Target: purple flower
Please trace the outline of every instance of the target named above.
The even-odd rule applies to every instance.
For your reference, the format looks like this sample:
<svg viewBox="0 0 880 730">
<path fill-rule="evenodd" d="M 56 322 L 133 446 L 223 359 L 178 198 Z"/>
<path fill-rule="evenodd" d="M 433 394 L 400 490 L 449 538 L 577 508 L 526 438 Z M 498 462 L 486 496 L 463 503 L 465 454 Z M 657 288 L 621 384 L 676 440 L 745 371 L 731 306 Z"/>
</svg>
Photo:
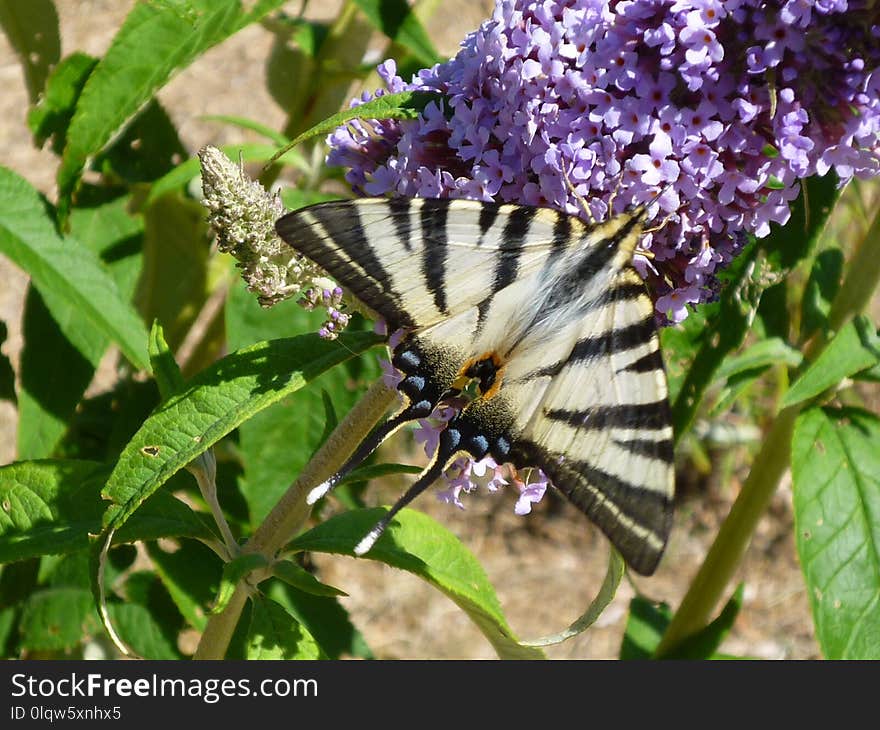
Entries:
<svg viewBox="0 0 880 730">
<path fill-rule="evenodd" d="M 600 220 L 638 203 L 657 200 L 653 233 L 644 236 L 634 264 L 651 289 L 659 322 L 676 323 L 687 317 L 688 306 L 716 298 L 719 272 L 741 249 L 748 235 L 767 237 L 772 223 L 786 223 L 801 180 L 834 169 L 841 180 L 880 175 L 880 5 L 870 0 L 497 0 L 493 17 L 464 39 L 456 57 L 403 81 L 390 60 L 378 69 L 389 91 L 424 89 L 443 93 L 446 105 L 428 104 L 419 119 L 357 121 L 330 135 L 328 163 L 347 167 L 346 177 L 357 193 L 480 199 L 550 206 L 584 217 L 577 195 L 585 199 L 592 216 Z M 461 495 L 487 476 L 495 487 L 503 480 L 498 466 L 457 462 L 449 470 L 445 499 L 461 507 Z M 547 485 L 543 474 L 526 484 L 510 477 L 521 493 L 516 510 L 525 513 Z M 421 423 L 418 438 L 433 452 L 438 422 Z"/>
<path fill-rule="evenodd" d="M 663 191 L 656 215 L 667 224 L 642 242 L 654 256 L 648 281 L 656 300 L 679 291 L 679 300 L 696 303 L 716 297 L 717 271 L 737 254 L 747 233 L 766 237 L 772 222 L 785 223 L 801 179 L 834 168 L 842 180 L 880 174 L 880 10 L 866 0 L 735 0 L 631 0 L 623 3 L 604 0 L 497 0 L 494 16 L 464 40 L 457 56 L 403 82 L 391 60 L 378 69 L 389 90 L 430 89 L 446 94 L 451 117 L 431 103 L 417 121 L 356 121 L 331 135 L 329 163 L 347 166 L 346 177 L 358 193 L 437 197 L 465 197 L 555 206 L 578 216 L 583 212 L 563 180 L 563 169 L 596 218 L 606 217 L 613 196 L 615 213 Z M 658 310 L 686 317 L 686 311 L 665 298 Z M 694 257 L 693 250 L 708 250 L 712 255 Z"/>
</svg>

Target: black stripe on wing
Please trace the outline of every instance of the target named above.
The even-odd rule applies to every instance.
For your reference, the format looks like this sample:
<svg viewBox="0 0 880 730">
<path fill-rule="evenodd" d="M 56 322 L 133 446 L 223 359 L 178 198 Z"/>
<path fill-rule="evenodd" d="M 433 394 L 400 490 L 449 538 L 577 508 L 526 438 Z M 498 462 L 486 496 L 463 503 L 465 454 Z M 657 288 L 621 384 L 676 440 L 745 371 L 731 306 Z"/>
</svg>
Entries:
<svg viewBox="0 0 880 730">
<path fill-rule="evenodd" d="M 412 329 L 417 325 L 402 307 L 391 276 L 382 265 L 361 224 L 357 204 L 352 201 L 335 201 L 307 207 L 287 214 L 276 222 L 276 230 L 279 236 L 295 250 L 316 263 L 343 287 L 384 318 L 391 329 L 403 328 Z M 389 215 L 398 227 L 398 235 L 402 234 L 400 227 L 408 215 Z M 406 201 L 406 214 L 409 208 L 409 201 Z"/>
<path fill-rule="evenodd" d="M 522 441 L 515 443 L 508 458 L 516 467 L 538 466 L 567 498 L 597 524 L 620 552 L 627 563 L 640 574 L 651 575 L 655 570 L 664 550 L 672 526 L 673 506 L 670 496 L 644 488 L 594 467 L 590 463 L 576 461 L 565 455 L 548 452 L 532 442 Z"/>
<path fill-rule="evenodd" d="M 584 410 L 556 409 L 547 410 L 543 416 L 549 419 L 563 422 L 573 427 L 591 429 L 619 428 L 624 429 L 636 428 L 661 429 L 670 425 L 670 412 L 668 400 L 666 398 L 654 402 L 644 403 L 628 403 L 605 406 L 593 406 Z"/>
<path fill-rule="evenodd" d="M 449 312 L 446 291 L 447 240 L 447 220 L 449 208 L 449 200 L 441 199 L 427 199 L 422 202 L 419 210 L 422 241 L 423 239 L 422 272 L 426 287 L 433 297 L 435 305 L 439 311 L 448 316 Z"/>
</svg>

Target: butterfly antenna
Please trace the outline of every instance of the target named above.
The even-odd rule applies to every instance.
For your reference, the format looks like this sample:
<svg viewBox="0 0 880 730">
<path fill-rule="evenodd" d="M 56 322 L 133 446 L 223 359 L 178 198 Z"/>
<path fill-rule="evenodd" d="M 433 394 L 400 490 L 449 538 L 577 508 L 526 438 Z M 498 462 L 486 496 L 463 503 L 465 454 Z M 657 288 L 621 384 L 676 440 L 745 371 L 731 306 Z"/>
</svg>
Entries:
<svg viewBox="0 0 880 730">
<path fill-rule="evenodd" d="M 440 477 L 446 467 L 447 461 L 437 458 L 422 474 L 385 514 L 370 531 L 354 548 L 354 553 L 359 556 L 368 552 L 383 533 L 392 520 L 401 509 L 409 504 L 429 487 L 435 481 Z"/>
<path fill-rule="evenodd" d="M 375 427 L 359 445 L 353 453 L 337 471 L 329 478 L 312 489 L 306 497 L 306 504 L 312 505 L 334 488 L 381 445 L 391 434 L 408 421 L 415 419 L 408 409 Z"/>
</svg>

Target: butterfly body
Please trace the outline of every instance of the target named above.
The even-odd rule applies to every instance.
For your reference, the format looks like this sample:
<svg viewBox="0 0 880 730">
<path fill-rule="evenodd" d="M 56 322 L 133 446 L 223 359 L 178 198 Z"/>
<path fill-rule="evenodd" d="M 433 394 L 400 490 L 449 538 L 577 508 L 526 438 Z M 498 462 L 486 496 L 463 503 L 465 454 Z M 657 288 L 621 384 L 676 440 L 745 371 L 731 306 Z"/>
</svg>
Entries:
<svg viewBox="0 0 880 730">
<path fill-rule="evenodd" d="M 355 458 L 361 459 L 402 423 L 427 416 L 441 403 L 469 391 L 473 396 L 442 432 L 436 456 L 417 483 L 420 492 L 463 452 L 476 460 L 489 456 L 518 468 L 540 467 L 563 493 L 602 528 L 637 572 L 653 573 L 670 530 L 673 483 L 671 429 L 666 385 L 651 300 L 631 261 L 641 233 L 645 210 L 640 208 L 594 226 L 550 209 L 472 201 L 397 198 L 347 201 L 315 205 L 287 215 L 276 224 L 280 236 L 303 255 L 313 260 L 394 328 L 408 332 L 392 352 L 392 362 L 401 374 L 402 409 L 370 437 Z"/>
</svg>

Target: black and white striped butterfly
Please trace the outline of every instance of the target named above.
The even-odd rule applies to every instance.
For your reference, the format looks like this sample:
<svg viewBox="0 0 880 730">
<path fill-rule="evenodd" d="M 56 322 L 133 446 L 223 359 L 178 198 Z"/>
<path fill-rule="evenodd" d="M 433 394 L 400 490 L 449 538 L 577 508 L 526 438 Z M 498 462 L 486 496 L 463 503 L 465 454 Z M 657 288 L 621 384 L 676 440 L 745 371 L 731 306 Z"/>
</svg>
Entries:
<svg viewBox="0 0 880 730">
<path fill-rule="evenodd" d="M 435 457 L 416 482 L 355 550 L 366 553 L 396 512 L 437 479 L 462 453 L 478 460 L 488 455 L 519 468 L 539 467 L 572 502 L 598 524 L 634 570 L 651 575 L 663 553 L 671 526 L 674 483 L 672 432 L 666 382 L 651 299 L 631 260 L 643 229 L 644 206 L 591 226 L 572 216 L 546 208 L 446 199 L 378 198 L 323 203 L 289 213 L 276 222 L 277 233 L 298 252 L 313 261 L 387 323 L 390 331 L 401 328 L 408 333 L 394 349 L 392 362 L 404 375 L 398 388 L 405 400 L 402 410 L 374 430 L 337 474 L 311 492 L 310 502 L 323 495 L 403 423 L 428 416 L 437 405 L 469 388 L 476 396 L 445 426 Z"/>
</svg>

